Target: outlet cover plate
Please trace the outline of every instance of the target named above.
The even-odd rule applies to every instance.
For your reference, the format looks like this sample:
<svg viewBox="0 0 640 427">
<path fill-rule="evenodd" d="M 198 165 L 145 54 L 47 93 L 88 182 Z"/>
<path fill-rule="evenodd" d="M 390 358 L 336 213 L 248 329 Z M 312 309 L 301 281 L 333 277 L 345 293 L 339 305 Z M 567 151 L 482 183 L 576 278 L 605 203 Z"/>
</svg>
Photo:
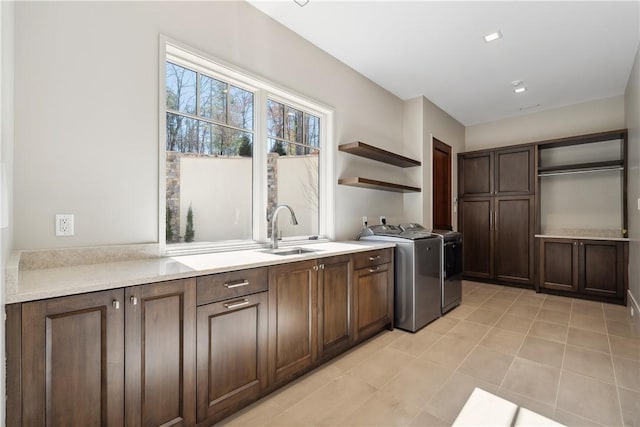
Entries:
<svg viewBox="0 0 640 427">
<path fill-rule="evenodd" d="M 56 236 L 74 236 L 74 214 L 55 214 L 55 230 Z"/>
</svg>

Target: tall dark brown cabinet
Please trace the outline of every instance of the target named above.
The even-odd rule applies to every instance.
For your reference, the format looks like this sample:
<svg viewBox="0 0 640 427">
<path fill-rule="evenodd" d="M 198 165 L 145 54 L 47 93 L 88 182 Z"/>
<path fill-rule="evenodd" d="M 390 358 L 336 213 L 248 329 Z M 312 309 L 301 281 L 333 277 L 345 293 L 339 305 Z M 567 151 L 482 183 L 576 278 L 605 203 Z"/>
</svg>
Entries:
<svg viewBox="0 0 640 427">
<path fill-rule="evenodd" d="M 535 182 L 535 146 L 528 145 L 504 149 L 488 150 L 459 154 L 459 229 L 464 235 L 463 263 L 464 275 L 469 278 L 484 279 L 532 287 L 534 282 Z"/>
</svg>

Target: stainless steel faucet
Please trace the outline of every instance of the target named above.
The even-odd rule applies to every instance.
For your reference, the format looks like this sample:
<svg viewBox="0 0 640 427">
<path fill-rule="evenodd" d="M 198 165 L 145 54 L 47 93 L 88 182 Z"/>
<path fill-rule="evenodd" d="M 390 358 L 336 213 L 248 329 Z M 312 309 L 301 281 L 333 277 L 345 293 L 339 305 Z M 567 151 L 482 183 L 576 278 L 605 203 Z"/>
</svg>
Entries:
<svg viewBox="0 0 640 427">
<path fill-rule="evenodd" d="M 293 225 L 299 225 L 294 212 L 292 208 L 285 204 L 281 204 L 276 207 L 271 217 L 272 229 L 272 233 L 271 240 L 272 238 L 271 248 L 276 249 L 278 248 L 278 225 L 277 221 L 278 213 L 285 208 L 289 210 L 291 216 L 290 223 Z"/>
</svg>

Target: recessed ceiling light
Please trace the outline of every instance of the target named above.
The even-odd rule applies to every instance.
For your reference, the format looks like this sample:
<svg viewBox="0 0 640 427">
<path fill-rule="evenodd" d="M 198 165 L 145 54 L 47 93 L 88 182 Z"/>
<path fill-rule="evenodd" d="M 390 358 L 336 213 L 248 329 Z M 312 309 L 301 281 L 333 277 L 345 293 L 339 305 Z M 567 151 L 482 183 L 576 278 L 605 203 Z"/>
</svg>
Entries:
<svg viewBox="0 0 640 427">
<path fill-rule="evenodd" d="M 513 87 L 517 87 L 522 85 L 524 82 L 521 80 L 515 80 L 511 82 L 511 84 Z"/>
<path fill-rule="evenodd" d="M 522 86 L 523 87 L 519 87 L 515 89 L 514 88 L 514 93 L 516 93 L 516 94 L 525 92 L 527 89 L 526 87 Z"/>
<path fill-rule="evenodd" d="M 488 43 L 496 40 L 502 38 L 502 34 L 499 30 L 495 32 L 493 32 L 484 36 L 484 40 Z"/>
</svg>

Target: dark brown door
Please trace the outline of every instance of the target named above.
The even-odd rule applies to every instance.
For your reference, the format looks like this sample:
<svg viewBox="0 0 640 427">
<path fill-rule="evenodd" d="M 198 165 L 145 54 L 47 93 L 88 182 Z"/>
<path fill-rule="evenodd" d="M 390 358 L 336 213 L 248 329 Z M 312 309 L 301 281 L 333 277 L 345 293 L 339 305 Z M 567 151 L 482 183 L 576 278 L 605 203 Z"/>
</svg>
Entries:
<svg viewBox="0 0 640 427">
<path fill-rule="evenodd" d="M 578 290 L 578 242 L 570 239 L 540 239 L 540 287 L 550 289 L 574 292 Z"/>
<path fill-rule="evenodd" d="M 276 266 L 269 269 L 269 297 L 270 301 L 269 326 L 269 371 L 271 383 L 280 383 L 305 369 L 317 359 L 317 316 L 315 308 L 317 304 L 317 267 L 314 261 L 305 261 Z"/>
<path fill-rule="evenodd" d="M 186 426 L 195 424 L 195 340 L 196 294 L 195 279 L 186 279 L 126 288 L 126 417 L 128 426 Z"/>
<path fill-rule="evenodd" d="M 22 312 L 23 396 L 23 426 L 107 426 L 124 424 L 124 324 L 123 289 L 24 303 Z"/>
<path fill-rule="evenodd" d="M 452 230 L 451 197 L 451 147 L 433 137 L 433 228 L 437 229 Z"/>
<path fill-rule="evenodd" d="M 618 298 L 623 297 L 625 276 L 624 247 L 624 243 L 613 241 L 583 240 L 579 241 L 580 275 L 579 279 L 580 285 L 580 290 L 586 294 L 597 295 L 604 297 L 613 297 Z"/>
<path fill-rule="evenodd" d="M 494 264 L 495 279 L 527 285 L 534 285 L 534 196 L 512 196 L 510 197 L 496 197 L 494 201 Z"/>
<path fill-rule="evenodd" d="M 322 357 L 329 357 L 349 347 L 352 341 L 353 332 L 351 314 L 351 301 L 353 300 L 352 281 L 353 270 L 350 255 L 320 259 L 318 287 L 318 303 L 320 308 L 318 322 L 319 352 Z"/>
<path fill-rule="evenodd" d="M 459 175 L 459 197 L 470 196 L 489 196 L 493 194 L 494 189 L 494 168 L 493 163 L 494 161 L 493 152 L 489 151 L 464 154 L 459 155 L 458 159 Z"/>
<path fill-rule="evenodd" d="M 459 216 L 460 220 L 459 227 L 464 239 L 463 250 L 463 267 L 464 275 L 471 277 L 484 278 L 489 278 L 493 277 L 493 233 L 494 226 L 493 209 L 493 197 L 481 198 L 461 199 L 459 203 Z"/>
<path fill-rule="evenodd" d="M 534 167 L 534 151 L 533 147 L 522 147 L 496 151 L 494 155 L 495 167 L 496 172 L 494 194 L 501 195 L 526 195 L 534 194 L 534 184 L 535 180 Z"/>
<path fill-rule="evenodd" d="M 360 269 L 355 271 L 356 305 L 355 315 L 356 321 L 356 331 L 357 339 L 360 340 L 368 338 L 381 330 L 392 321 L 393 287 L 393 278 L 391 264 L 382 264 L 374 266 Z"/>
<path fill-rule="evenodd" d="M 262 292 L 255 294 L 200 306 L 197 310 L 197 359 L 198 369 L 197 402 L 198 422 L 219 420 L 247 402 L 256 398 L 267 386 L 268 292 Z"/>
</svg>

